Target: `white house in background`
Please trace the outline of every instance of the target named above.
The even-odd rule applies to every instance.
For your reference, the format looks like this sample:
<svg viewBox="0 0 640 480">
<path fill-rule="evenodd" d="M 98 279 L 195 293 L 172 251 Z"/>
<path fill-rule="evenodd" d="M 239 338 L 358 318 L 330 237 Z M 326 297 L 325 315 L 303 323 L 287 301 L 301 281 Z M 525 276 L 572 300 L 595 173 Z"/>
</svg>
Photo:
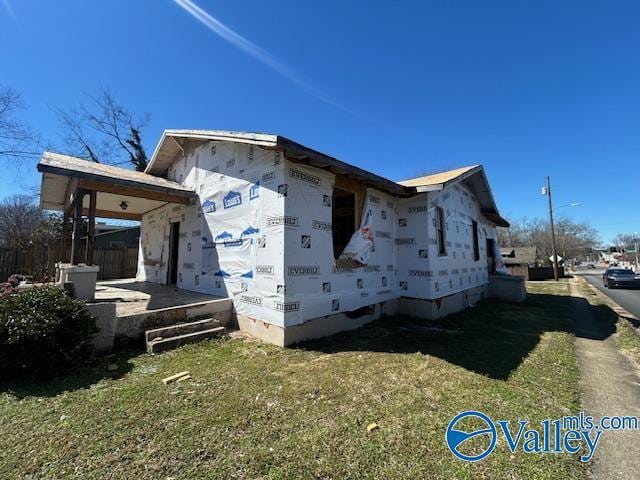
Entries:
<svg viewBox="0 0 640 480">
<path fill-rule="evenodd" d="M 464 308 L 487 296 L 495 249 L 496 226 L 509 226 L 500 216 L 482 166 L 473 166 L 396 183 L 276 135 L 216 131 L 166 130 L 162 136 L 145 174 L 170 180 L 195 193 L 197 198 L 188 205 L 167 204 L 142 213 L 138 279 L 220 296 L 232 297 L 240 329 L 269 342 L 284 345 L 357 327 L 384 314 L 405 313 L 433 318 Z"/>
</svg>

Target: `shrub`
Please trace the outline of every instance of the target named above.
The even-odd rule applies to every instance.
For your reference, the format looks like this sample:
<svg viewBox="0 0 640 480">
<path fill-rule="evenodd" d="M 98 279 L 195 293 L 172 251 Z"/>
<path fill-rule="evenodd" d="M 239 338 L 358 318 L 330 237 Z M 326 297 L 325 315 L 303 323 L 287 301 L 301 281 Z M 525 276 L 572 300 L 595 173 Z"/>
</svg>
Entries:
<svg viewBox="0 0 640 480">
<path fill-rule="evenodd" d="M 88 359 L 92 352 L 91 338 L 96 331 L 95 321 L 88 312 L 84 302 L 70 298 L 62 289 L 51 286 L 45 286 L 0 297 L 0 377 L 6 377 L 25 373 L 31 375 L 44 376 L 59 372 Z"/>
</svg>

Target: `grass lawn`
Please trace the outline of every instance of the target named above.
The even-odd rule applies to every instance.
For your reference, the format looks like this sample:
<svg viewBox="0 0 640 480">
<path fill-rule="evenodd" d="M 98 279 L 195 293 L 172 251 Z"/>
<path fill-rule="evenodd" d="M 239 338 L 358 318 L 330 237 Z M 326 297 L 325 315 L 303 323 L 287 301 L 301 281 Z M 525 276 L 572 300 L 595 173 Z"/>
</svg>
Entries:
<svg viewBox="0 0 640 480">
<path fill-rule="evenodd" d="M 575 456 L 511 454 L 501 437 L 495 451 L 483 461 L 470 465 L 455 459 L 443 442 L 448 421 L 461 410 L 478 409 L 497 419 L 541 421 L 579 411 L 578 377 L 566 282 L 530 282 L 530 298 L 522 305 L 513 305 L 490 301 L 439 322 L 414 321 L 404 318 L 384 319 L 356 331 L 286 349 L 240 339 L 214 340 L 154 356 L 143 354 L 118 354 L 119 371 L 107 372 L 103 364 L 42 385 L 19 383 L 0 385 L 0 478 L 120 478 L 125 479 L 170 478 L 408 478 L 583 478 L 585 471 Z M 193 375 L 191 380 L 165 387 L 160 379 L 185 369 Z M 377 422 L 379 428 L 368 433 L 368 423 Z"/>
</svg>

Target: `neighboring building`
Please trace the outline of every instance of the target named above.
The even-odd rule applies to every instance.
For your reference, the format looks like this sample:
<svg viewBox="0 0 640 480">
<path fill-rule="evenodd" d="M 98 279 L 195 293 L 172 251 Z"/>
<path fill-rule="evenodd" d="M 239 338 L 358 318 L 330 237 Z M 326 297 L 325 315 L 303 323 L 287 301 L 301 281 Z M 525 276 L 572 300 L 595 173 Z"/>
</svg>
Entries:
<svg viewBox="0 0 640 480">
<path fill-rule="evenodd" d="M 500 252 L 503 262 L 507 266 L 513 265 L 514 266 L 528 266 L 532 267 L 537 266 L 538 260 L 537 248 L 534 246 L 525 246 L 523 247 L 501 247 Z"/>
<path fill-rule="evenodd" d="M 132 226 L 124 227 L 120 225 L 112 225 L 99 222 L 96 223 L 95 244 L 95 248 L 133 248 L 138 247 L 140 235 L 140 226 Z M 86 236 L 81 238 L 86 241 Z"/>
<path fill-rule="evenodd" d="M 487 295 L 497 226 L 509 226 L 498 211 L 482 166 L 473 166 L 396 183 L 276 135 L 210 131 L 169 130 L 164 133 L 144 174 L 127 172 L 130 184 L 136 182 L 166 199 L 170 194 L 178 201 L 160 207 L 154 199 L 143 206 L 130 199 L 129 214 L 141 219 L 141 231 L 138 279 L 225 297 L 232 297 L 240 328 L 269 342 L 284 345 L 353 328 L 386 314 L 399 312 L 432 318 L 468 307 Z M 61 172 L 44 164 L 46 153 L 40 165 L 41 171 Z M 193 192 L 194 200 L 183 201 L 185 191 Z M 110 201 L 116 211 L 119 199 L 115 195 Z M 116 172 L 99 171 L 99 175 L 115 176 Z M 76 164 L 67 168 L 75 170 L 82 167 Z"/>
<path fill-rule="evenodd" d="M 524 247 L 506 247 L 500 248 L 501 259 L 504 264 L 507 271 L 510 275 L 523 277 L 527 280 L 544 280 L 554 278 L 553 267 L 549 265 L 545 266 L 541 265 L 538 252 L 536 246 L 526 246 Z M 559 276 L 564 276 L 564 267 L 560 263 L 559 272 Z"/>
</svg>

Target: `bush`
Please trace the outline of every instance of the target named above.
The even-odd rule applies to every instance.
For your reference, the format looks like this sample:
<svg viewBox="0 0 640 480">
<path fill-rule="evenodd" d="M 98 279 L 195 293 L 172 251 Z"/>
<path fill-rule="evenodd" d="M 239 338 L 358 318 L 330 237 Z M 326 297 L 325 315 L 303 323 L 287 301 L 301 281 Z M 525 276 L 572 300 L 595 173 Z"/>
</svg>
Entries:
<svg viewBox="0 0 640 480">
<path fill-rule="evenodd" d="M 92 354 L 91 338 L 97 331 L 93 317 L 88 313 L 84 302 L 70 298 L 64 290 L 51 286 L 43 286 L 22 292 L 0 297 L 0 378 L 25 373 L 30 375 L 43 376 L 49 375 L 62 371 L 87 360 Z"/>
</svg>

